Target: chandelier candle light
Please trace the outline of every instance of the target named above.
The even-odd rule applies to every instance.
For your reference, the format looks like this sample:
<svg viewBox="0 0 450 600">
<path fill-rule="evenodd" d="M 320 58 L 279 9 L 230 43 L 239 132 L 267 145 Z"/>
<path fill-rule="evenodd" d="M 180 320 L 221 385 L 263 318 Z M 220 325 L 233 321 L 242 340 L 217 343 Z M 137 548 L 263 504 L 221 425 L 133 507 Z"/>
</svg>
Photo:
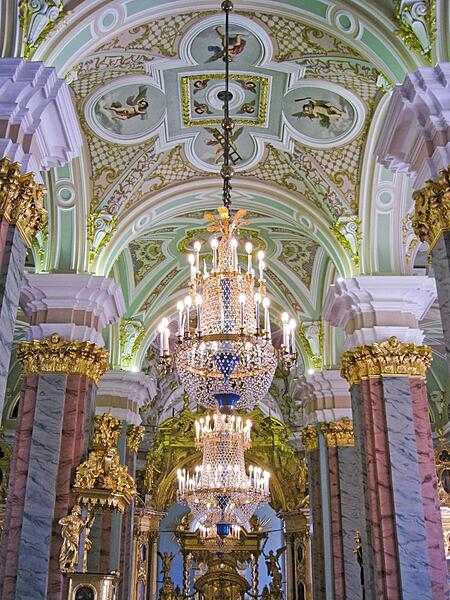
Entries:
<svg viewBox="0 0 450 600">
<path fill-rule="evenodd" d="M 217 413 L 195 421 L 196 447 L 203 452 L 202 465 L 197 465 L 192 474 L 183 469 L 177 470 L 178 486 L 178 501 L 188 505 L 196 520 L 204 527 L 216 526 L 218 537 L 226 537 L 230 532 L 232 525 L 244 526 L 258 506 L 269 500 L 269 484 L 270 474 L 258 467 L 250 466 L 248 475 L 245 468 L 244 451 L 251 446 L 251 421 L 238 416 Z"/>
</svg>

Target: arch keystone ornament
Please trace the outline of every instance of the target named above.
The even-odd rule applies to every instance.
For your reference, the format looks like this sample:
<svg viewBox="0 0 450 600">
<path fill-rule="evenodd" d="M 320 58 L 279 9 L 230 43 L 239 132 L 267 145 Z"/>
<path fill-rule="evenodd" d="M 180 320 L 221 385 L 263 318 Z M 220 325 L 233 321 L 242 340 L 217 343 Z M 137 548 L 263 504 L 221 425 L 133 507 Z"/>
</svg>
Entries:
<svg viewBox="0 0 450 600">
<path fill-rule="evenodd" d="M 341 374 L 352 385 L 358 383 L 363 379 L 384 376 L 405 376 L 425 378 L 427 369 L 432 363 L 432 353 L 429 346 L 401 342 L 393 335 L 389 340 L 371 345 L 357 346 L 352 351 L 348 351 L 343 354 L 341 359 L 342 363 Z"/>
<path fill-rule="evenodd" d="M 97 383 L 99 379 L 108 369 L 108 352 L 92 343 L 72 341 L 64 339 L 55 333 L 51 336 L 42 340 L 35 340 L 31 342 L 23 342 L 18 349 L 17 356 L 22 365 L 24 375 L 43 373 L 60 373 L 85 375 L 89 379 Z"/>
</svg>

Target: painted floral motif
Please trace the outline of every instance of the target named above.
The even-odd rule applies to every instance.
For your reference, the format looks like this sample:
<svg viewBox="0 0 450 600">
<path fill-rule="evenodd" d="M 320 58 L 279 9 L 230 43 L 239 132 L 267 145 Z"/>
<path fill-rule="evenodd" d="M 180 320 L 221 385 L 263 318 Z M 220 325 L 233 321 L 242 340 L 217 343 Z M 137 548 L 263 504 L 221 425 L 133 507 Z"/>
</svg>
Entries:
<svg viewBox="0 0 450 600">
<path fill-rule="evenodd" d="M 278 257 L 279 261 L 288 266 L 309 288 L 311 281 L 312 269 L 315 256 L 318 246 L 305 236 L 299 236 L 299 240 L 289 240 L 283 241 L 282 250 Z"/>
<path fill-rule="evenodd" d="M 154 268 L 163 261 L 165 257 L 161 249 L 162 241 L 146 237 L 142 237 L 130 243 L 129 247 L 134 269 L 134 279 L 136 285 Z"/>
</svg>

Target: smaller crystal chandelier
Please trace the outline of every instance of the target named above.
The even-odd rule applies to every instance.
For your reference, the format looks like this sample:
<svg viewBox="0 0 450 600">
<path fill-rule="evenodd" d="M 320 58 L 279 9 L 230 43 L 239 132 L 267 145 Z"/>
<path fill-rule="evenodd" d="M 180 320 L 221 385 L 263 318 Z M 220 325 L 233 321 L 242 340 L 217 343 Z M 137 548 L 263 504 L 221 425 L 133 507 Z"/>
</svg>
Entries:
<svg viewBox="0 0 450 600">
<path fill-rule="evenodd" d="M 230 197 L 233 169 L 230 163 L 230 133 L 235 125 L 229 115 L 229 13 L 233 7 L 232 1 L 226 0 L 221 5 L 225 13 L 224 60 L 225 66 L 224 89 L 221 93 L 224 101 L 223 136 L 223 164 L 221 170 L 223 181 L 223 207 L 219 208 L 219 218 L 208 213 L 204 216 L 210 223 L 208 231 L 218 234 L 211 238 L 212 262 L 208 270 L 206 261 L 200 262 L 201 242 L 194 242 L 194 252 L 188 256 L 190 267 L 189 291 L 184 300 L 177 304 L 178 318 L 177 345 L 171 350 L 169 340 L 170 334 L 168 318 L 163 319 L 159 327 L 160 341 L 160 363 L 165 370 L 174 365 L 185 388 L 192 400 L 209 408 L 218 408 L 222 413 L 251 408 L 267 394 L 279 360 L 285 369 L 291 368 L 297 360 L 295 332 L 296 322 L 285 313 L 281 316 L 283 335 L 280 351 L 275 350 L 272 341 L 269 310 L 270 300 L 267 295 L 264 273 L 266 269 L 264 253 L 261 249 L 257 254 L 257 269 L 254 263 L 253 248 L 250 241 L 240 245 L 236 235 L 239 229 L 250 222 L 244 219 L 246 210 L 238 210 L 234 215 L 230 214 Z M 245 248 L 244 264 L 239 265 L 238 247 Z"/>
<path fill-rule="evenodd" d="M 195 422 L 196 447 L 203 452 L 202 465 L 197 465 L 193 473 L 189 473 L 182 469 L 177 470 L 178 484 L 178 501 L 188 505 L 195 519 L 203 526 L 207 528 L 215 526 L 219 537 L 226 537 L 230 532 L 233 525 L 242 526 L 246 524 L 258 506 L 269 499 L 269 473 L 258 467 L 249 466 L 249 475 L 245 470 L 244 451 L 250 447 L 251 441 L 250 435 L 251 423 L 249 419 L 245 421 L 239 416 L 215 413 L 211 419 L 209 415 Z"/>
</svg>

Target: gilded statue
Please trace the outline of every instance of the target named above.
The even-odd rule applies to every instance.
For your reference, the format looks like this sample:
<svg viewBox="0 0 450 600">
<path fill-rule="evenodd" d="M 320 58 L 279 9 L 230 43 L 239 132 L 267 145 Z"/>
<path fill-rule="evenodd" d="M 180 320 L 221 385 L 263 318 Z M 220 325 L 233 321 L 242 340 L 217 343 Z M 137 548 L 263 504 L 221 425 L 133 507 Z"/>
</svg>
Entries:
<svg viewBox="0 0 450 600">
<path fill-rule="evenodd" d="M 172 562 L 175 555 L 174 553 L 164 552 L 165 553 L 158 552 L 159 557 L 160 556 L 162 563 L 162 567 L 161 572 L 163 575 L 163 579 L 168 579 Z"/>
<path fill-rule="evenodd" d="M 59 557 L 60 568 L 61 572 L 75 572 L 79 559 L 79 555 L 80 537 L 83 530 L 87 529 L 87 536 L 93 523 L 94 517 L 83 520 L 81 506 L 75 505 L 72 509 L 70 514 L 60 519 L 58 523 L 61 527 L 61 535 L 63 539 Z M 83 556 L 83 569 L 87 560 L 87 552 L 91 546 L 91 542 L 87 539 L 87 544 L 85 541 L 85 550 L 86 556 Z"/>
<path fill-rule="evenodd" d="M 278 549 L 275 554 L 273 550 L 269 551 L 268 555 L 263 553 L 265 560 L 267 568 L 267 572 L 268 576 L 272 577 L 272 581 L 275 587 L 281 587 L 282 579 L 281 566 L 280 568 L 279 559 L 281 555 L 285 550 L 287 546 L 282 546 L 284 547 Z"/>
</svg>

